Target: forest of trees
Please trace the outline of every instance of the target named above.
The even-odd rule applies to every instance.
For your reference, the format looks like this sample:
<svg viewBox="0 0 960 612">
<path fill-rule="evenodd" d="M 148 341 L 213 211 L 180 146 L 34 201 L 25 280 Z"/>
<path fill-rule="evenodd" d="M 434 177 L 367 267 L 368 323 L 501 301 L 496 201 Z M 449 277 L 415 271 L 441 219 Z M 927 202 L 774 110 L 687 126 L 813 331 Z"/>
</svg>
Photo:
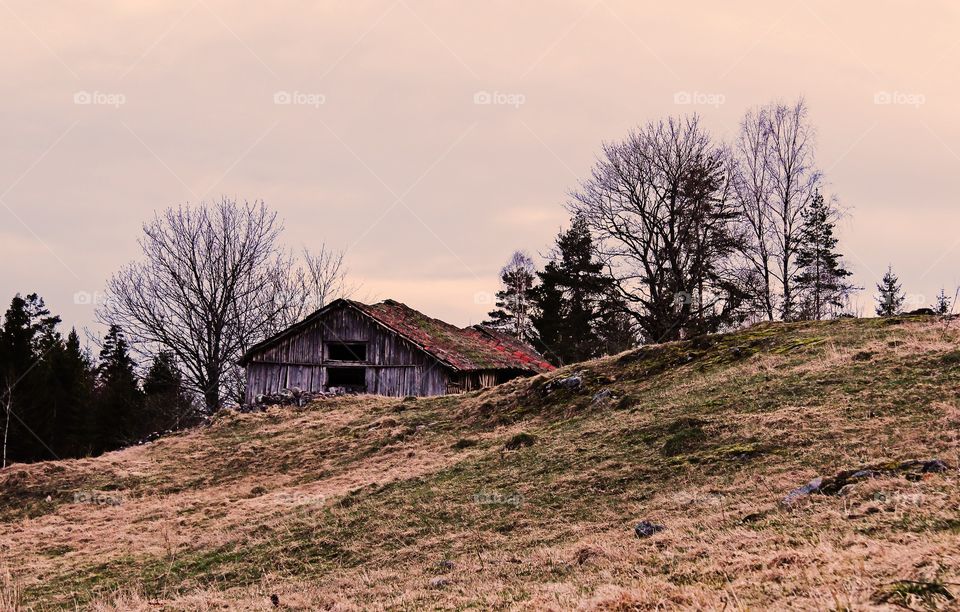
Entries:
<svg viewBox="0 0 960 612">
<path fill-rule="evenodd" d="M 38 294 L 15 295 L 5 313 L 0 334 L 0 400 L 3 410 L 3 464 L 94 455 L 135 443 L 153 434 L 189 426 L 199 421 L 201 413 L 187 391 L 176 363 L 164 352 L 147 362 L 142 376 L 121 329 L 112 326 L 103 338 L 97 356 L 84 348 L 75 329 L 71 329 L 65 338 L 59 330 L 60 318 L 50 312 Z"/>
</svg>

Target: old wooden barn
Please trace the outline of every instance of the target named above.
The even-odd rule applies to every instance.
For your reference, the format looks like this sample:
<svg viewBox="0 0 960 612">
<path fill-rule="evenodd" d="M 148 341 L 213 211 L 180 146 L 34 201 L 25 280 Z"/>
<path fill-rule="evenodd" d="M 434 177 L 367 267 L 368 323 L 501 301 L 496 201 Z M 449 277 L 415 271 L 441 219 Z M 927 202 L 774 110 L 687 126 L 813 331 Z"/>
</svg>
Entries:
<svg viewBox="0 0 960 612">
<path fill-rule="evenodd" d="M 455 393 L 491 386 L 515 378 L 553 370 L 552 366 L 531 347 L 506 334 L 479 325 L 461 328 L 427 316 L 399 302 L 388 300 L 370 305 L 351 300 L 340 299 L 315 312 L 302 321 L 251 348 L 240 361 L 246 369 L 246 399 L 249 404 L 258 396 L 295 388 L 311 392 L 336 390 L 394 396 L 425 396 Z"/>
</svg>

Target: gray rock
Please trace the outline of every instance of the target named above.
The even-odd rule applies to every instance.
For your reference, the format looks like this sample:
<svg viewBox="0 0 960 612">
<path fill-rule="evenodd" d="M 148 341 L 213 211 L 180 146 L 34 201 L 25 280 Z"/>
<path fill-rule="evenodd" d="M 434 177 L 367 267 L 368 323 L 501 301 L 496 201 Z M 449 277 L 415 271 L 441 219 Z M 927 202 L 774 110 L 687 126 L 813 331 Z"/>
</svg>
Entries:
<svg viewBox="0 0 960 612">
<path fill-rule="evenodd" d="M 635 526 L 635 534 L 638 539 L 648 538 L 665 529 L 663 526 L 647 521 L 642 521 Z"/>
<path fill-rule="evenodd" d="M 614 398 L 614 393 L 608 389 L 603 389 L 595 394 L 592 398 L 592 403 L 595 404 Z"/>
<path fill-rule="evenodd" d="M 804 485 L 795 489 L 782 499 L 782 503 L 789 506 L 795 503 L 802 498 L 810 495 L 819 491 L 823 483 L 823 478 L 818 477 Z"/>
<path fill-rule="evenodd" d="M 945 472 L 949 469 L 946 463 L 938 459 L 934 459 L 926 462 L 924 462 L 921 472 L 924 473 L 940 473 Z"/>
<path fill-rule="evenodd" d="M 578 373 L 572 376 L 561 379 L 556 382 L 556 386 L 560 388 L 569 389 L 579 389 L 582 385 L 582 375 Z"/>
<path fill-rule="evenodd" d="M 450 584 L 450 580 L 445 577 L 436 577 L 430 580 L 430 586 L 433 588 L 444 588 Z"/>
</svg>

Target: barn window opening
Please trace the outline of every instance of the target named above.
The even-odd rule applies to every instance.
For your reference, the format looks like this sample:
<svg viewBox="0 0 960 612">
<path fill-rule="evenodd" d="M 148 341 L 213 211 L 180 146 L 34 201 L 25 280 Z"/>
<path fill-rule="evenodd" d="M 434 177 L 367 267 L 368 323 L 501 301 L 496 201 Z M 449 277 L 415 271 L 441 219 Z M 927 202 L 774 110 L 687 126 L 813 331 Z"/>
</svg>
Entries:
<svg viewBox="0 0 960 612">
<path fill-rule="evenodd" d="M 339 387 L 347 389 L 351 391 L 361 391 L 366 389 L 366 368 L 356 367 L 344 367 L 340 368 L 327 368 L 327 386 L 328 390 L 333 387 Z"/>
<path fill-rule="evenodd" d="M 332 361 L 363 362 L 367 360 L 367 347 L 366 343 L 349 342 L 332 342 L 327 344 L 327 358 Z"/>
</svg>

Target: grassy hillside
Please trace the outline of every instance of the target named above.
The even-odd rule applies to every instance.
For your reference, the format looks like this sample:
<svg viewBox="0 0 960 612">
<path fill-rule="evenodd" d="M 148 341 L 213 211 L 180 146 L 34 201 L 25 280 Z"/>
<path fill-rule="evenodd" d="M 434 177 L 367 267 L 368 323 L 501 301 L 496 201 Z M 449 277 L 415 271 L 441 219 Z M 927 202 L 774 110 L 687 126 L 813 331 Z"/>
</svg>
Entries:
<svg viewBox="0 0 960 612">
<path fill-rule="evenodd" d="M 464 396 L 404 401 L 369 397 L 326 400 L 301 409 L 276 408 L 260 414 L 221 413 L 212 426 L 94 459 L 11 466 L 0 474 L 0 602 L 32 609 L 181 609 L 528 608 L 628 610 L 662 607 L 857 609 L 876 607 L 948 607 L 960 591 L 960 495 L 957 489 L 960 441 L 960 324 L 925 318 L 759 325 L 740 333 L 645 348 Z M 788 492 L 816 478 L 867 466 L 876 468 L 816 494 L 781 503 Z M 645 519 L 665 528 L 650 537 L 638 538 L 633 527 Z M 946 472 L 899 464 L 913 460 L 943 460 Z M 579 389 L 554 383 L 581 372 Z"/>
</svg>

